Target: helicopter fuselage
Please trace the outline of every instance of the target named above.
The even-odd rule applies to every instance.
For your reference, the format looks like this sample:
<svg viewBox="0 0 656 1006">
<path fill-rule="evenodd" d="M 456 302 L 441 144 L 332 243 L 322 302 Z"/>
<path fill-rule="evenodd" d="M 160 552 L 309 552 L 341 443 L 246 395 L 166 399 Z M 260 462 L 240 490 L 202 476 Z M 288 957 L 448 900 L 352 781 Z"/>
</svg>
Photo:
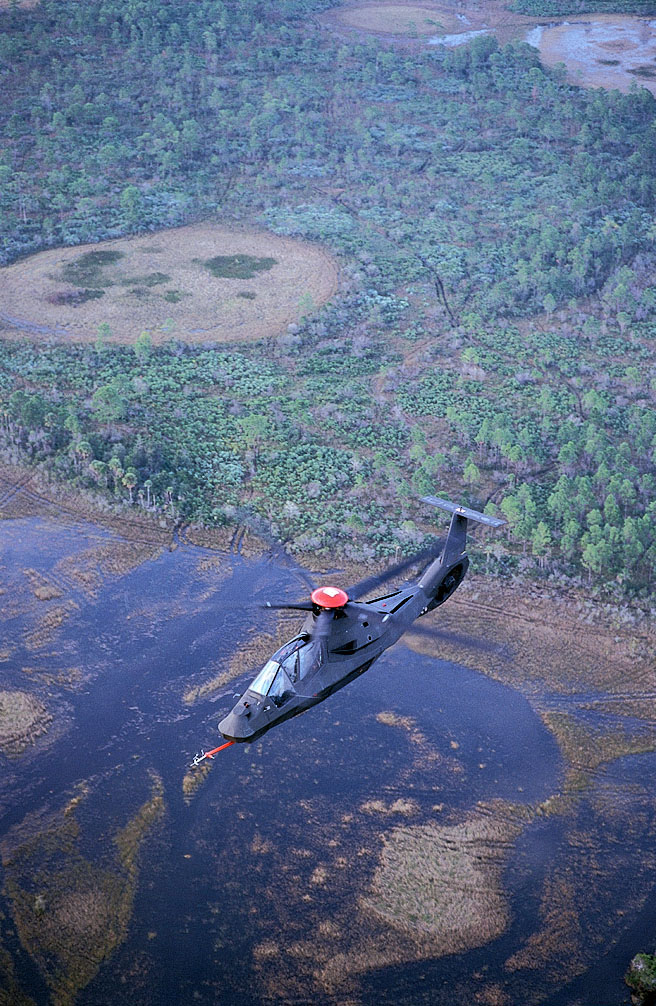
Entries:
<svg viewBox="0 0 656 1006">
<path fill-rule="evenodd" d="M 313 640 L 312 633 L 319 611 L 309 614 L 298 635 L 276 653 L 226 717 L 219 724 L 219 730 L 225 739 L 237 742 L 253 742 L 274 726 L 314 706 L 367 671 L 376 660 L 406 632 L 417 618 L 445 601 L 463 580 L 469 561 L 464 551 L 457 555 L 446 548 L 441 557 L 430 565 L 418 582 L 403 589 L 393 590 L 364 602 L 349 602 L 345 607 L 335 609 L 326 640 Z M 315 652 L 306 653 L 307 648 Z"/>
</svg>

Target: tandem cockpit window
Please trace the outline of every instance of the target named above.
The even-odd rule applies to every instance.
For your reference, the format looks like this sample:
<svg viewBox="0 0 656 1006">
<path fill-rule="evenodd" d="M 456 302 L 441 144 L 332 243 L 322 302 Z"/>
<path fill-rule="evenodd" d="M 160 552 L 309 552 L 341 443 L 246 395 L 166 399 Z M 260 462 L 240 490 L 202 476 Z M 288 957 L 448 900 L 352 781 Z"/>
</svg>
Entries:
<svg viewBox="0 0 656 1006">
<path fill-rule="evenodd" d="M 323 645 L 304 636 L 295 639 L 284 645 L 266 664 L 250 686 L 251 690 L 263 696 L 267 696 L 280 706 L 294 691 L 294 685 L 321 666 L 323 658 Z"/>
</svg>

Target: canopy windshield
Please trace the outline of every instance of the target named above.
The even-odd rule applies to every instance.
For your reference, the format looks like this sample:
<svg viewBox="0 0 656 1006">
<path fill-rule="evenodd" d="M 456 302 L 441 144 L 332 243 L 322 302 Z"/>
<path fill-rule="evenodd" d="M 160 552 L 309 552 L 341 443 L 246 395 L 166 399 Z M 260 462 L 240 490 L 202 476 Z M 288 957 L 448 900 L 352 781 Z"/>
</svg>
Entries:
<svg viewBox="0 0 656 1006">
<path fill-rule="evenodd" d="M 307 637 L 299 637 L 286 644 L 276 652 L 259 673 L 251 685 L 251 690 L 263 696 L 268 695 L 279 670 L 283 670 L 288 682 L 293 685 L 319 667 L 322 661 L 322 645 L 318 642 Z"/>
</svg>

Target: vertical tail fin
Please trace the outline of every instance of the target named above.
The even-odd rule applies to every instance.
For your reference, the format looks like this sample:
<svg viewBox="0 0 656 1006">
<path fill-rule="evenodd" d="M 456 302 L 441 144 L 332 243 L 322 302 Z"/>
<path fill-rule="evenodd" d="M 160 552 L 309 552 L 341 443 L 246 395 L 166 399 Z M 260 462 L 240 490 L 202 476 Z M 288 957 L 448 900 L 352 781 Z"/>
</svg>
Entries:
<svg viewBox="0 0 656 1006">
<path fill-rule="evenodd" d="M 472 520 L 496 528 L 506 524 L 505 520 L 484 514 L 466 507 L 458 506 L 440 498 L 432 496 L 421 497 L 424 502 L 444 510 L 452 514 L 451 522 L 444 549 L 440 557 L 431 564 L 418 582 L 431 599 L 426 610 L 431 610 L 449 597 L 461 582 L 467 570 L 469 562 L 466 552 L 467 520 Z"/>
<path fill-rule="evenodd" d="M 484 514 L 466 507 L 456 505 L 450 502 L 434 496 L 426 496 L 421 498 L 422 501 L 453 514 L 443 554 L 443 565 L 448 566 L 465 552 L 467 528 L 467 521 L 472 520 L 496 528 L 506 524 L 506 520 Z"/>
</svg>

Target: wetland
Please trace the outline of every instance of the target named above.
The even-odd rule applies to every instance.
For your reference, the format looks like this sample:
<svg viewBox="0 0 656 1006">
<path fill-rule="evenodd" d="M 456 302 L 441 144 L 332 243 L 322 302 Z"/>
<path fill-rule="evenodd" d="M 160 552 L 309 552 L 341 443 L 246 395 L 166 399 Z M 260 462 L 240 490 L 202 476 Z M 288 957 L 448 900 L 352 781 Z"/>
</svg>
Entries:
<svg viewBox="0 0 656 1006">
<path fill-rule="evenodd" d="M 538 14 L 530 15 L 497 0 L 487 2 L 427 4 L 384 4 L 356 3 L 332 10 L 324 16 L 325 24 L 394 39 L 401 44 L 420 39 L 432 46 L 459 47 L 485 35 L 496 38 L 500 44 L 522 41 L 538 49 L 542 63 L 551 69 L 562 63 L 572 84 L 587 87 L 601 87 L 626 93 L 636 84 L 656 94 L 656 22 L 651 17 L 619 13 L 595 13 L 573 14 L 561 19 Z"/>
<path fill-rule="evenodd" d="M 291 0 L 269 6 L 208 0 L 176 3 L 0 4 L 5 162 L 0 163 L 2 240 L 0 546 L 0 1004 L 102 1006 L 118 997 L 152 1006 L 178 1002 L 262 1003 L 591 1006 L 629 1001 L 622 977 L 635 951 L 653 946 L 655 715 L 653 600 L 656 513 L 653 446 L 656 432 L 653 96 L 646 88 L 592 92 L 546 59 L 549 40 L 559 61 L 564 26 L 494 5 L 460 8 L 412 3 L 349 5 L 350 26 L 326 0 Z M 296 619 L 264 617 L 243 603 L 299 594 L 294 561 L 238 524 L 244 507 L 317 578 L 353 580 L 435 535 L 416 497 L 436 490 L 505 515 L 507 531 L 472 543 L 473 572 L 437 617 L 439 644 L 413 633 L 333 700 L 192 774 L 192 756 L 217 742 L 216 724 L 273 650 L 296 632 Z M 577 22 L 573 29 L 609 81 L 632 46 L 617 16 L 596 49 Z M 431 45 L 431 38 L 470 33 L 470 46 Z M 631 79 L 650 82 L 650 52 L 644 51 Z M 541 55 L 521 40 L 540 27 Z"/>
<path fill-rule="evenodd" d="M 171 1001 L 251 1003 L 300 1001 L 310 987 L 315 1002 L 469 1003 L 565 1003 L 598 1003 L 600 990 L 622 1003 L 624 968 L 653 925 L 654 791 L 653 639 L 642 625 L 608 625 L 606 612 L 499 587 L 475 575 L 440 612 L 441 643 L 411 635 L 386 654 L 360 681 L 254 744 L 231 749 L 195 777 L 188 770 L 195 749 L 214 744 L 217 722 L 281 635 L 293 635 L 295 620 L 267 623 L 238 601 L 299 592 L 294 567 L 253 542 L 240 554 L 227 539 L 211 547 L 142 520 L 94 524 L 17 483 L 0 527 L 2 553 L 2 707 L 24 694 L 41 725 L 20 748 L 4 747 L 0 788 L 2 876 L 2 981 L 11 1002 L 93 1005 L 109 1002 L 118 983 L 129 997 L 154 1005 Z M 66 609 L 67 616 L 48 624 L 49 608 Z"/>
</svg>

